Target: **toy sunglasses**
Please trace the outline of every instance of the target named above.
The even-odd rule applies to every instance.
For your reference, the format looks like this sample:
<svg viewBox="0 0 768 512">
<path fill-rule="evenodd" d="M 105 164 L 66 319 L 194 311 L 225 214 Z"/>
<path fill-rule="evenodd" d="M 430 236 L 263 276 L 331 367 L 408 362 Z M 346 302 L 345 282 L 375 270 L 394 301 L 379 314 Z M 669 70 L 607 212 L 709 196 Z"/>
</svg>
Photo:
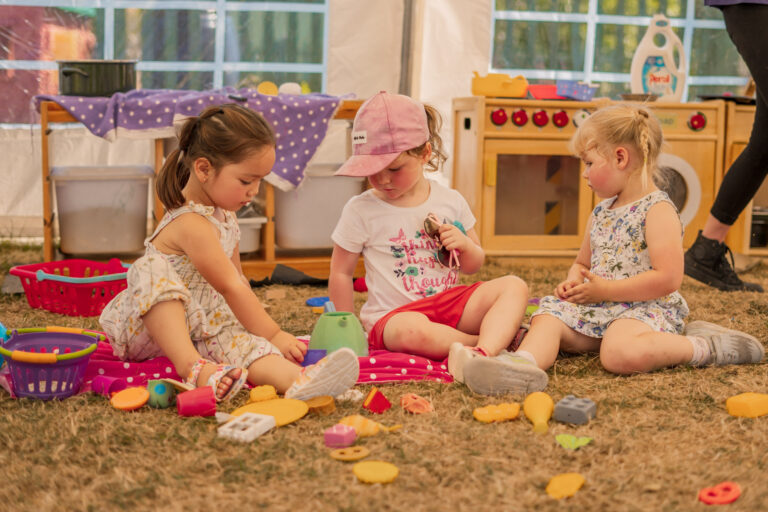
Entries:
<svg viewBox="0 0 768 512">
<path fill-rule="evenodd" d="M 436 249 L 435 256 L 439 263 L 444 266 L 453 270 L 459 270 L 460 266 L 458 252 L 457 250 L 447 250 L 442 244 L 440 238 L 439 229 L 442 223 L 434 213 L 429 213 L 424 221 L 424 227 L 425 233 L 436 243 Z"/>
</svg>

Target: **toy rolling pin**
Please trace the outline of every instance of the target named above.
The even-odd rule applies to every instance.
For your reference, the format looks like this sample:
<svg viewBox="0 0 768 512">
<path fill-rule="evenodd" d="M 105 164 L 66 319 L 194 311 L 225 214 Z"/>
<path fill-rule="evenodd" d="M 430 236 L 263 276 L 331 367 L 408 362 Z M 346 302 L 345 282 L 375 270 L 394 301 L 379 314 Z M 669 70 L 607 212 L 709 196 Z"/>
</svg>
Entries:
<svg viewBox="0 0 768 512">
<path fill-rule="evenodd" d="M 542 434 L 548 431 L 548 422 L 553 412 L 554 407 L 554 403 L 551 397 L 547 394 L 543 392 L 535 392 L 528 395 L 525 399 L 523 405 L 524 414 L 533 424 L 534 432 Z"/>
</svg>

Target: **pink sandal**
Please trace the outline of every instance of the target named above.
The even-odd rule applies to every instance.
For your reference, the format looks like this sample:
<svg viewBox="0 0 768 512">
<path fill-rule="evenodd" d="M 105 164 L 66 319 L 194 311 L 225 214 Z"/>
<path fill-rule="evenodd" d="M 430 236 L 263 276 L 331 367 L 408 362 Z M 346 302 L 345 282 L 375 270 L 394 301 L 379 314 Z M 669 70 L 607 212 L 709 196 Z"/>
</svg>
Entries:
<svg viewBox="0 0 768 512">
<path fill-rule="evenodd" d="M 242 367 L 240 377 L 234 381 L 225 394 L 221 397 L 217 396 L 216 392 L 223 377 L 228 375 L 229 372 L 237 368 L 236 366 L 221 364 L 217 364 L 202 358 L 195 362 L 189 375 L 183 382 L 196 388 L 199 375 L 203 367 L 208 364 L 216 365 L 216 369 L 205 385 L 213 387 L 215 396 L 217 402 L 230 399 L 236 395 L 241 390 L 247 379 L 247 370 Z"/>
</svg>

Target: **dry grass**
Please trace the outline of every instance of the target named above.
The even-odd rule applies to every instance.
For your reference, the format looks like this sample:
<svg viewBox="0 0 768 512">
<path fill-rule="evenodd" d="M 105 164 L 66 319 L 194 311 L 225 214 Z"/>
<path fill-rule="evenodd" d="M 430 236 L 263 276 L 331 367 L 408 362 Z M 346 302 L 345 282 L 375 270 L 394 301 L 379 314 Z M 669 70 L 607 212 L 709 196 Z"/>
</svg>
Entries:
<svg viewBox="0 0 768 512">
<path fill-rule="evenodd" d="M 464 386 L 427 383 L 381 386 L 382 391 L 395 403 L 405 392 L 415 392 L 433 401 L 435 413 L 412 417 L 396 406 L 377 419 L 386 424 L 403 423 L 403 430 L 359 441 L 373 452 L 370 457 L 396 464 L 401 473 L 393 484 L 370 486 L 356 482 L 350 464 L 332 460 L 323 444 L 321 431 L 345 415 L 360 413 L 359 404 L 341 402 L 332 417 L 308 417 L 268 434 L 248 445 L 218 439 L 213 418 L 180 418 L 174 411 L 144 408 L 134 413 L 117 412 L 101 396 L 81 395 L 59 402 L 12 400 L 0 390 L 0 510 L 207 510 L 233 507 L 250 510 L 469 510 L 492 506 L 502 510 L 568 510 L 655 511 L 706 510 L 696 498 L 699 489 L 727 480 L 738 481 L 744 492 L 728 511 L 768 510 L 768 418 L 740 419 L 727 415 L 723 402 L 730 396 L 746 391 L 768 392 L 766 365 L 699 369 L 679 368 L 625 378 L 604 373 L 594 355 L 560 359 L 550 373 L 549 392 L 556 401 L 569 393 L 594 399 L 598 404 L 597 417 L 584 427 L 551 422 L 548 434 L 536 435 L 523 417 L 502 424 L 481 424 L 472 419 L 472 409 L 503 400 L 472 395 Z M 764 295 L 748 293 L 721 293 L 686 279 L 682 292 L 689 302 L 693 317 L 740 328 L 768 341 L 768 308 Z M 49 324 L 97 328 L 96 318 L 77 319 L 29 309 L 23 296 L 2 296 L 0 320 L 9 327 L 28 327 Z M 286 287 L 288 298 L 271 304 L 271 313 L 286 329 L 298 333 L 310 333 L 316 318 L 304 304 L 306 298 L 328 293 L 323 287 Z M 512 272 L 524 278 L 536 296 L 547 294 L 565 273 L 566 265 L 524 266 L 493 259 L 480 277 L 488 278 Z M 544 491 L 550 477 L 563 472 L 580 472 L 587 482 L 575 496 L 558 502 Z M 12 262 L 40 261 L 40 249 L 17 250 L 4 245 L 0 251 L 0 276 Z M 572 453 L 554 442 L 557 433 L 593 436 L 595 442 Z M 748 276 L 768 287 L 768 269 L 764 264 Z M 244 403 L 245 392 L 222 411 Z M 263 299 L 266 288 L 254 290 Z"/>
</svg>

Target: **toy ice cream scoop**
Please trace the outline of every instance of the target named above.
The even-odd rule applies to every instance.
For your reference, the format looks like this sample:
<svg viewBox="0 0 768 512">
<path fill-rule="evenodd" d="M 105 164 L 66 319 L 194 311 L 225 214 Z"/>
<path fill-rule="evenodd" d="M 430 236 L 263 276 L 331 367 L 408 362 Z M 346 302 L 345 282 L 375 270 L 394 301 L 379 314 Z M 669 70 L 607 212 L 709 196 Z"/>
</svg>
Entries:
<svg viewBox="0 0 768 512">
<path fill-rule="evenodd" d="M 523 409 L 526 417 L 533 423 L 535 433 L 545 433 L 548 429 L 548 422 L 553 412 L 554 407 L 554 403 L 551 397 L 547 394 L 543 392 L 535 392 L 528 395 L 525 399 L 523 405 Z"/>
</svg>

